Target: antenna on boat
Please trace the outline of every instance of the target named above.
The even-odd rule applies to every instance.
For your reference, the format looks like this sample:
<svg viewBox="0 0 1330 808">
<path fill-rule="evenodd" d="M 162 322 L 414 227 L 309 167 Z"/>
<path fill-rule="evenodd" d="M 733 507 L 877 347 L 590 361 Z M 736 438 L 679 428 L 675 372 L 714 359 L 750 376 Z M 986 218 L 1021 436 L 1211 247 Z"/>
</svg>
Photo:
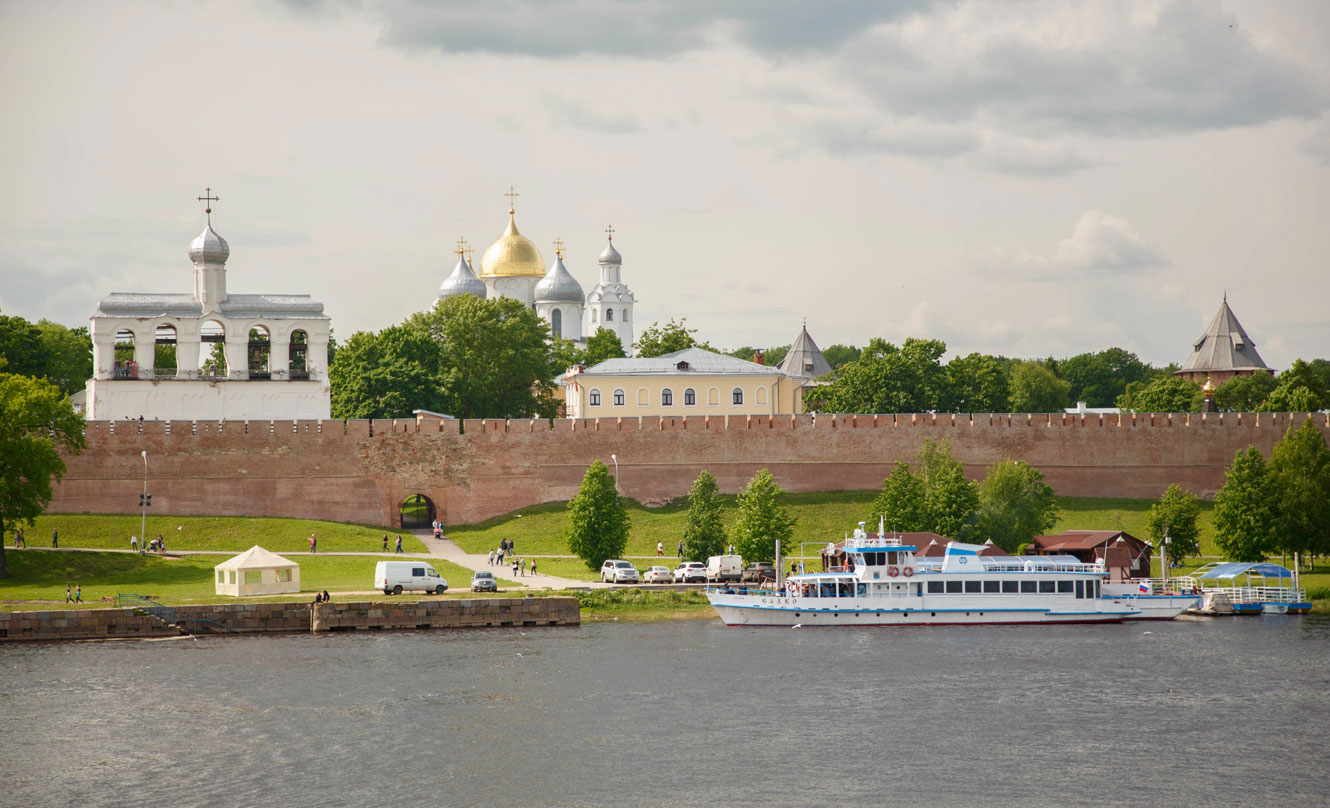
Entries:
<svg viewBox="0 0 1330 808">
<path fill-rule="evenodd" d="M 879 518 L 879 538 L 885 538 L 884 519 L 884 515 L 880 513 Z"/>
</svg>

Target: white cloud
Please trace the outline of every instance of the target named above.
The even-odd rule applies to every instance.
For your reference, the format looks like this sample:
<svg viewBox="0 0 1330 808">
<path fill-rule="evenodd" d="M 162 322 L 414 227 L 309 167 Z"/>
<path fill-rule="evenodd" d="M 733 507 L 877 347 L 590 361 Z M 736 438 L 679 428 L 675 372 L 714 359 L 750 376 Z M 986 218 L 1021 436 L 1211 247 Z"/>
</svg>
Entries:
<svg viewBox="0 0 1330 808">
<path fill-rule="evenodd" d="M 982 271 L 994 271 L 1031 280 L 1056 280 L 1090 276 L 1140 274 L 1166 266 L 1169 262 L 1162 250 L 1137 232 L 1127 220 L 1097 210 L 1089 210 L 1077 220 L 1070 235 L 1058 241 L 1050 253 L 1010 255 L 996 249 L 978 257 L 974 263 Z"/>
</svg>

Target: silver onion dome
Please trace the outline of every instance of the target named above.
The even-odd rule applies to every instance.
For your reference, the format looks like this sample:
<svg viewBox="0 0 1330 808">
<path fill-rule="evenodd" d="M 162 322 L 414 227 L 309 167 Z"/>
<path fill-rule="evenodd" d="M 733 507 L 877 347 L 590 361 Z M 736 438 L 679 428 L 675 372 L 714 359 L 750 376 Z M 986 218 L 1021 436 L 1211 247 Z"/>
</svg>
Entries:
<svg viewBox="0 0 1330 808">
<path fill-rule="evenodd" d="M 487 295 L 487 287 L 475 274 L 464 258 L 460 257 L 453 271 L 440 285 L 439 299 L 462 294 L 471 294 L 484 300 Z"/>
<path fill-rule="evenodd" d="M 225 264 L 229 256 L 229 246 L 224 238 L 217 234 L 208 223 L 200 235 L 194 239 L 189 248 L 189 257 L 193 263 Z"/>
<path fill-rule="evenodd" d="M 534 302 L 565 302 L 583 304 L 585 297 L 584 291 L 581 286 L 565 267 L 559 255 L 546 274 L 534 287 Z"/>
<path fill-rule="evenodd" d="M 614 246 L 611 241 L 598 257 L 599 264 L 613 264 L 617 265 L 622 263 L 620 254 Z"/>
</svg>

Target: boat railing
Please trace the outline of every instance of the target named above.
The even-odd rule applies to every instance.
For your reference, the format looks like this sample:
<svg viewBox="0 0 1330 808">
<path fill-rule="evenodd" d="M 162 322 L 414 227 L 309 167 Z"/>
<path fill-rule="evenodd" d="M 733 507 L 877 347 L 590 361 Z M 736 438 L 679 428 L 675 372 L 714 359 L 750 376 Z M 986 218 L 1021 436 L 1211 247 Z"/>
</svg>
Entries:
<svg viewBox="0 0 1330 808">
<path fill-rule="evenodd" d="M 1036 557 L 1005 558 L 1001 557 L 980 557 L 982 565 L 986 571 L 1023 572 L 1102 572 L 1103 568 L 1096 564 L 1076 562 L 1043 561 Z"/>
<path fill-rule="evenodd" d="M 1134 578 L 1124 582 L 1138 588 L 1142 583 L 1149 588 L 1149 592 L 1142 592 L 1138 589 L 1130 594 L 1171 595 L 1188 595 L 1200 593 L 1196 584 L 1186 577 L 1173 577 L 1167 580 L 1160 578 Z"/>
<path fill-rule="evenodd" d="M 846 543 L 849 549 L 858 548 L 897 548 L 905 546 L 900 537 L 862 536 L 857 535 L 851 537 Z"/>
<path fill-rule="evenodd" d="M 1212 587 L 1210 591 L 1218 591 L 1226 593 L 1234 604 L 1246 603 L 1281 603 L 1306 602 L 1305 589 L 1290 587 L 1262 586 L 1241 586 L 1239 587 Z"/>
</svg>

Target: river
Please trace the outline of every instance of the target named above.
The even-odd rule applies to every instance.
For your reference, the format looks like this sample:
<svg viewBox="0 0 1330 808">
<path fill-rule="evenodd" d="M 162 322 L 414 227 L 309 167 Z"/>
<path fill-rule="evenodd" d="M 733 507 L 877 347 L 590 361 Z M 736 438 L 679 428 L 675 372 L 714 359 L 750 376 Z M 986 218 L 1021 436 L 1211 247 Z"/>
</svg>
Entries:
<svg viewBox="0 0 1330 808">
<path fill-rule="evenodd" d="M 306 806 L 915 805 L 1326 805 L 1330 800 L 1326 729 L 1330 724 L 1330 618 L 1282 616 L 1085 626 L 771 629 L 725 628 L 717 620 L 588 625 L 570 628 L 305 635 L 0 646 L 0 805 Z"/>
</svg>

